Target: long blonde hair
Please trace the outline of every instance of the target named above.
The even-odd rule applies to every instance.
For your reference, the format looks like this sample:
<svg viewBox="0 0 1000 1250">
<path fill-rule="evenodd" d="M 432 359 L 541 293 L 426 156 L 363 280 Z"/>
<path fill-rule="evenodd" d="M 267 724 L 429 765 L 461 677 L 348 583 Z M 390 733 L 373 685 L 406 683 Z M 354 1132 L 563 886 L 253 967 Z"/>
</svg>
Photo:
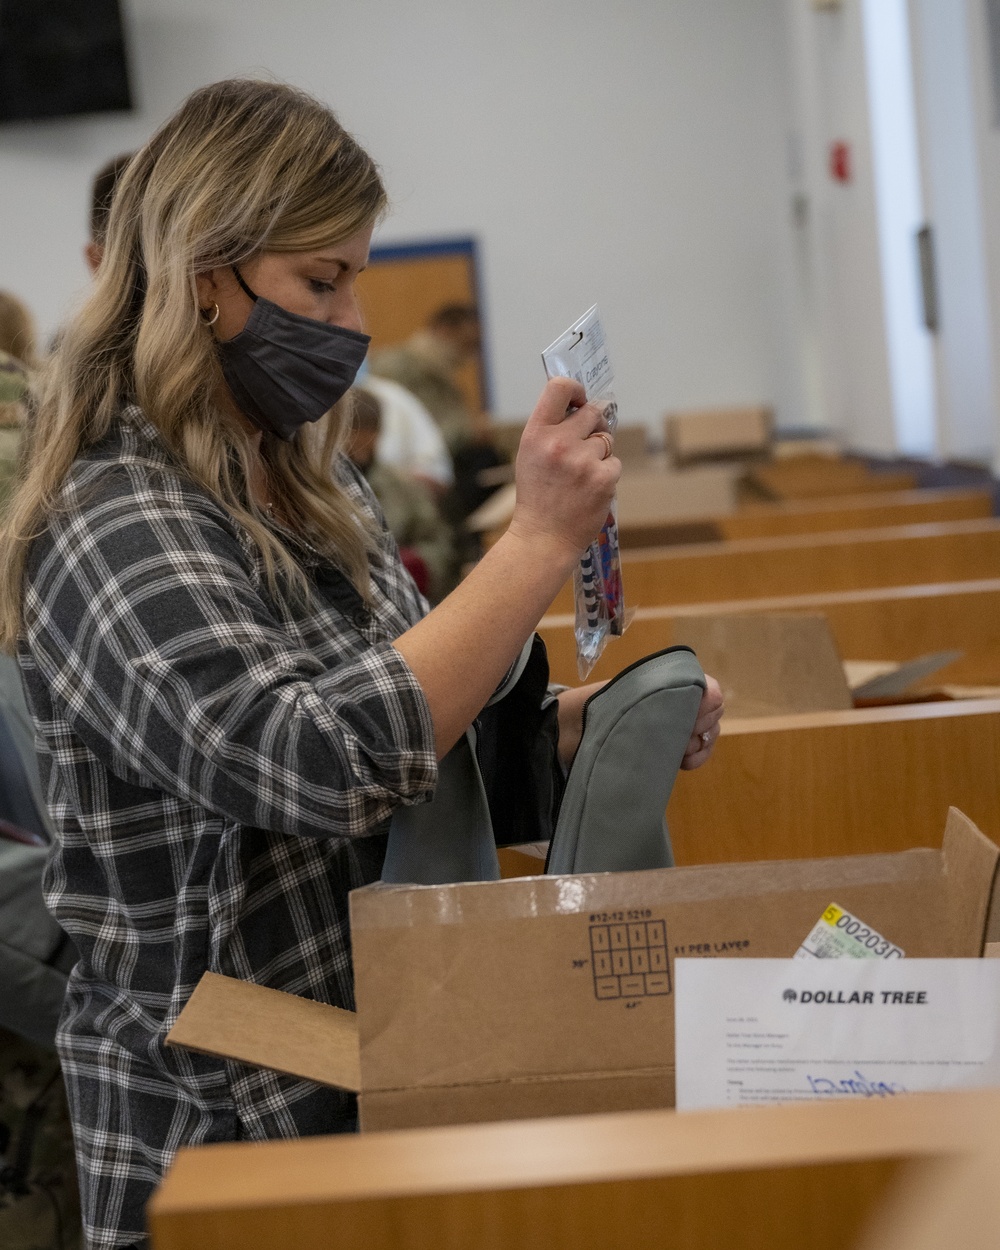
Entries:
<svg viewBox="0 0 1000 1250">
<path fill-rule="evenodd" d="M 90 298 L 66 329 L 45 373 L 30 434 L 26 473 L 11 504 L 0 540 L 0 647 L 13 651 L 21 624 L 22 581 L 29 548 L 60 504 L 60 493 L 74 460 L 105 436 L 124 405 L 134 401 L 158 430 L 180 468 L 230 512 L 258 545 L 272 589 L 279 580 L 307 594 L 299 564 L 254 504 L 249 490 L 255 453 L 248 435 L 218 402 L 224 385 L 212 338 L 199 315 L 195 274 L 242 262 L 262 250 L 299 253 L 339 243 L 376 221 L 387 203 L 378 168 L 323 104 L 284 84 L 232 79 L 197 90 L 131 160 L 114 193 L 103 260 Z M 370 528 L 332 478 L 333 461 L 345 431 L 344 402 L 314 426 L 304 426 L 288 444 L 265 432 L 260 443 L 276 503 L 293 528 L 338 565 L 366 598 L 370 595 L 369 560 L 373 542 Z"/>
</svg>

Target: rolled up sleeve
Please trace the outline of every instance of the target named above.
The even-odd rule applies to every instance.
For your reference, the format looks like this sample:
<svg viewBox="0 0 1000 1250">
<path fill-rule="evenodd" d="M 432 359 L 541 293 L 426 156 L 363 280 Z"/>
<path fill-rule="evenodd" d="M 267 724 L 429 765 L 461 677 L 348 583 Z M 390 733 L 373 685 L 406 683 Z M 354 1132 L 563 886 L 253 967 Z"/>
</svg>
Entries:
<svg viewBox="0 0 1000 1250">
<path fill-rule="evenodd" d="M 32 657 L 76 735 L 106 767 L 130 783 L 151 786 L 244 825 L 306 837 L 365 836 L 397 808 L 430 798 L 437 778 L 433 727 L 424 694 L 410 668 L 388 639 L 338 653 L 334 662 L 304 646 L 288 626 L 287 607 L 270 603 L 232 526 L 206 507 L 177 506 L 177 501 L 150 491 L 136 504 L 114 491 L 81 514 L 53 527 L 28 575 L 25 625 Z M 328 608 L 322 618 L 335 632 L 339 617 Z"/>
</svg>

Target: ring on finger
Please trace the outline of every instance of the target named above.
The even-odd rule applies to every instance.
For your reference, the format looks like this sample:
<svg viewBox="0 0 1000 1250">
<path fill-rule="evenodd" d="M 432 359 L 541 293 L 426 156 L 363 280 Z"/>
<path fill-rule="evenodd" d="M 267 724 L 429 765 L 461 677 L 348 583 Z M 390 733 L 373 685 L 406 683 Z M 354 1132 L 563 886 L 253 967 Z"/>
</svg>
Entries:
<svg viewBox="0 0 1000 1250">
<path fill-rule="evenodd" d="M 711 731 L 705 731 L 700 734 L 702 749 L 707 749 L 711 744 L 712 740 Z"/>
<path fill-rule="evenodd" d="M 604 431 L 594 431 L 587 437 L 592 438 L 599 438 L 604 442 L 605 450 L 602 460 L 608 458 L 613 454 L 614 446 L 613 440 L 610 434 Z"/>
</svg>

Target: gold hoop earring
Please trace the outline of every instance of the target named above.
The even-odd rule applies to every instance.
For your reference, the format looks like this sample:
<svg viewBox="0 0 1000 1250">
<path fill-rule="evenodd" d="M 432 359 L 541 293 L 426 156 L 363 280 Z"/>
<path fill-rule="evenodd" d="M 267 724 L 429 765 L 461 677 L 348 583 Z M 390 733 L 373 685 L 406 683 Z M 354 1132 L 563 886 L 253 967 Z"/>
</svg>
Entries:
<svg viewBox="0 0 1000 1250">
<path fill-rule="evenodd" d="M 211 326 L 215 324 L 219 317 L 220 311 L 218 304 L 214 302 L 212 306 L 214 310 L 211 316 L 206 316 L 208 310 L 203 308 L 199 310 L 201 318 L 207 326 Z"/>
</svg>

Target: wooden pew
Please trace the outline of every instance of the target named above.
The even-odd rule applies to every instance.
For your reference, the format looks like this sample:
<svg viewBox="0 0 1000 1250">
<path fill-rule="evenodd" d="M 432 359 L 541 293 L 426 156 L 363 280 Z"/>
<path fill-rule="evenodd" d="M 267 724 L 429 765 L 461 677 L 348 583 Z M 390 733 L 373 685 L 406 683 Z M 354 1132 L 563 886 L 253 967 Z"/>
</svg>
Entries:
<svg viewBox="0 0 1000 1250">
<path fill-rule="evenodd" d="M 968 489 L 926 489 L 855 495 L 837 498 L 746 506 L 734 515 L 719 518 L 718 524 L 724 539 L 730 540 L 881 527 L 892 525 L 956 521 L 989 518 L 993 513 L 993 493 L 987 488 Z"/>
<path fill-rule="evenodd" d="M 622 546 L 626 549 L 760 537 L 770 537 L 892 525 L 987 518 L 993 514 L 993 494 L 988 488 L 943 489 L 939 488 L 859 494 L 839 497 L 736 505 L 734 470 L 721 465 L 679 471 L 628 466 L 619 486 L 619 524 Z M 493 540 L 506 527 L 513 505 L 513 488 L 495 499 L 484 516 Z M 475 520 L 471 528 L 482 528 Z"/>
<path fill-rule="evenodd" d="M 710 766 L 679 776 L 666 812 L 678 864 L 850 855 L 937 845 L 949 805 L 959 807 L 992 839 L 1000 842 L 1000 700 L 986 699 L 743 720 L 725 720 Z"/>
<path fill-rule="evenodd" d="M 626 600 L 632 607 L 830 592 L 946 581 L 973 580 L 1000 575 L 1000 520 L 987 519 L 732 541 L 626 552 L 622 560 Z M 549 612 L 572 611 L 571 584 L 565 585 Z"/>
<path fill-rule="evenodd" d="M 948 682 L 971 684 L 1000 684 L 1000 578 L 966 582 L 916 585 L 834 593 L 638 608 L 624 636 L 610 641 L 589 680 L 605 680 L 650 653 L 684 641 L 683 622 L 688 616 L 750 612 L 822 612 L 829 622 L 842 658 L 903 662 L 923 654 L 955 648 L 966 654 L 946 671 Z M 578 684 L 572 615 L 564 614 L 545 617 L 538 628 L 548 649 L 552 680 L 567 685 Z"/>
<path fill-rule="evenodd" d="M 931 489 L 845 496 L 841 498 L 748 505 L 733 513 L 680 523 L 669 516 L 633 521 L 620 517 L 620 532 L 623 549 L 669 545 L 680 542 L 745 539 L 910 524 L 989 518 L 993 511 L 993 498 L 990 489 Z"/>
<path fill-rule="evenodd" d="M 801 499 L 859 493 L 915 489 L 917 481 L 916 473 L 911 471 L 874 472 L 861 460 L 805 454 L 777 460 L 754 467 L 748 471 L 745 481 L 749 489 L 760 497 L 776 500 Z"/>
<path fill-rule="evenodd" d="M 1000 1225 L 1000 1191 L 996 1184 L 996 1159 L 988 1150 L 971 1159 L 938 1159 L 907 1169 L 853 1250 L 952 1250 L 960 1246 L 964 1250 L 996 1250 L 996 1230 Z"/>
<path fill-rule="evenodd" d="M 453 1250 L 578 1250 L 655 1250 L 668 1245 L 674 1250 L 799 1250 L 831 1241 L 850 1250 L 899 1182 L 934 1159 L 971 1165 L 995 1146 L 1000 1097 L 996 1091 L 960 1091 L 887 1100 L 851 1101 L 683 1113 L 657 1111 L 193 1148 L 180 1151 L 148 1210 L 154 1250 Z"/>
</svg>

